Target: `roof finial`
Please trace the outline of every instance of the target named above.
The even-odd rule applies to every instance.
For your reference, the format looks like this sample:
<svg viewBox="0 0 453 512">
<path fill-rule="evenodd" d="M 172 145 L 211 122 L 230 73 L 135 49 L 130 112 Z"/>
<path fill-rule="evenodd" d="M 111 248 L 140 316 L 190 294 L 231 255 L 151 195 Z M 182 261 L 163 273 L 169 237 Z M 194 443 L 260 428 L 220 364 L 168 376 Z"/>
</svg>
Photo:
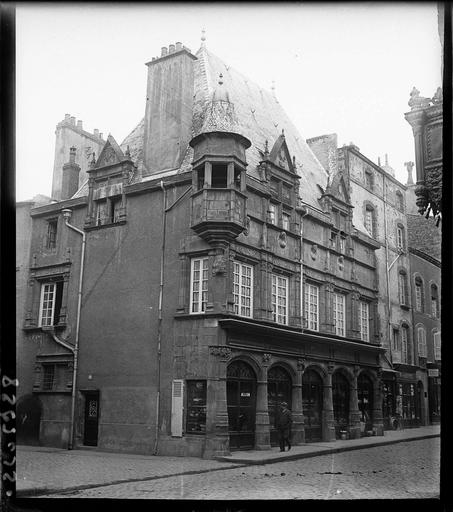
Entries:
<svg viewBox="0 0 453 512">
<path fill-rule="evenodd" d="M 125 155 L 126 157 L 130 157 L 131 156 L 130 153 L 130 149 L 128 144 L 126 150 Z"/>
<path fill-rule="evenodd" d="M 284 129 L 282 127 L 282 136 L 285 137 Z"/>
<path fill-rule="evenodd" d="M 385 154 L 385 165 L 388 166 L 388 156 L 389 155 Z"/>
<path fill-rule="evenodd" d="M 206 34 L 205 28 L 203 28 L 202 31 L 201 41 L 203 42 L 201 44 L 204 48 L 206 39 L 205 33 Z"/>
<path fill-rule="evenodd" d="M 264 153 L 266 157 L 269 155 L 268 141 L 266 138 L 265 143 L 265 149 Z"/>
<path fill-rule="evenodd" d="M 271 90 L 272 90 L 275 95 L 275 82 L 276 81 L 272 80 Z"/>
<path fill-rule="evenodd" d="M 381 161 L 379 156 L 378 158 L 378 165 L 380 168 L 381 165 Z"/>
<path fill-rule="evenodd" d="M 223 84 L 223 74 L 221 73 L 220 72 L 219 77 L 218 84 L 221 85 Z"/>
<path fill-rule="evenodd" d="M 406 185 L 412 185 L 414 184 L 412 174 L 412 170 L 414 166 L 414 162 L 410 161 L 409 162 L 405 162 L 404 165 L 406 166 L 408 174 L 408 177 Z"/>
</svg>

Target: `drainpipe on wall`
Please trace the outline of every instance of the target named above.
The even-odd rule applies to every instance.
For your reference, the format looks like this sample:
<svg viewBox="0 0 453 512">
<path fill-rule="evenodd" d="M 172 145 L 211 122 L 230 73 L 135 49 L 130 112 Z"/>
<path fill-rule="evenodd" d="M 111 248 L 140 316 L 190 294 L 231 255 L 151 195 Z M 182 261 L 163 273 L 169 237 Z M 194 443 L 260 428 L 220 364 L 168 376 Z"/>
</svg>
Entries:
<svg viewBox="0 0 453 512">
<path fill-rule="evenodd" d="M 69 209 L 63 209 L 62 213 L 64 217 L 66 226 L 82 236 L 82 244 L 78 292 L 77 314 L 76 323 L 75 344 L 73 350 L 74 357 L 73 366 L 72 392 L 71 407 L 71 415 L 70 436 L 68 445 L 68 449 L 73 449 L 74 441 L 75 413 L 76 391 L 77 372 L 78 364 L 79 337 L 80 325 L 81 300 L 82 296 L 82 289 L 84 266 L 85 251 L 86 243 L 86 233 L 79 229 L 69 223 L 73 211 Z"/>
<path fill-rule="evenodd" d="M 159 182 L 163 193 L 162 226 L 162 238 L 161 253 L 160 278 L 158 308 L 158 327 L 157 331 L 158 349 L 158 368 L 156 406 L 156 420 L 155 441 L 153 455 L 157 455 L 158 451 L 159 431 L 160 409 L 161 379 L 161 349 L 162 327 L 162 307 L 164 283 L 164 260 L 166 236 L 166 213 L 173 208 L 192 188 L 191 186 L 167 208 L 166 206 L 167 200 L 167 195 L 163 180 Z"/>
</svg>

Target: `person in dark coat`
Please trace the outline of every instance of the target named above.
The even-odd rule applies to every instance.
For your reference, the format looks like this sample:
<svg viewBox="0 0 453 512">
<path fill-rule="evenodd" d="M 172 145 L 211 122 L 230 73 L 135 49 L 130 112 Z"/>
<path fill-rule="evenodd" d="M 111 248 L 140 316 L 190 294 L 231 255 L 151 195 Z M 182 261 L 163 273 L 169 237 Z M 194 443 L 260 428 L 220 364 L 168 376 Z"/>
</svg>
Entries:
<svg viewBox="0 0 453 512">
<path fill-rule="evenodd" d="M 290 410 L 288 409 L 288 405 L 286 402 L 282 402 L 280 406 L 280 411 L 277 420 L 277 426 L 280 449 L 281 452 L 285 451 L 285 446 L 288 445 L 288 452 L 291 448 L 291 444 L 290 441 L 291 433 L 292 415 Z"/>
</svg>

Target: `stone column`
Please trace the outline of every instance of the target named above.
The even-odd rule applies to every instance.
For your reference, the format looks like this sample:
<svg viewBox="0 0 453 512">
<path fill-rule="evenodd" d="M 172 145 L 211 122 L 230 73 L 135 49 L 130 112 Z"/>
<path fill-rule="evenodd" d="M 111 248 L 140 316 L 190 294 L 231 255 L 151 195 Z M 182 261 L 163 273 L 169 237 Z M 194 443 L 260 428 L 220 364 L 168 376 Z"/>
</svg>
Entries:
<svg viewBox="0 0 453 512">
<path fill-rule="evenodd" d="M 231 348 L 224 346 L 209 346 L 207 392 L 206 436 L 205 450 L 203 454 L 203 458 L 213 458 L 217 456 L 223 456 L 230 455 L 228 424 L 227 395 L 227 364 L 231 356 Z"/>
<path fill-rule="evenodd" d="M 354 368 L 353 376 L 352 380 L 350 384 L 350 392 L 349 415 L 349 434 L 351 439 L 360 438 L 360 412 L 358 406 L 358 401 L 357 378 L 358 372 L 360 371 L 360 367 L 356 365 Z"/>
<path fill-rule="evenodd" d="M 204 188 L 211 188 L 212 184 L 212 164 L 209 162 L 205 162 L 205 166 L 204 168 L 205 172 L 204 181 Z"/>
<path fill-rule="evenodd" d="M 271 354 L 265 353 L 262 356 L 262 364 L 261 371 L 257 385 L 256 415 L 255 426 L 255 449 L 260 450 L 268 450 L 271 448 L 270 443 L 270 429 L 268 407 L 268 397 L 267 372 L 270 362 Z"/>
<path fill-rule="evenodd" d="M 373 412 L 372 410 L 373 418 L 373 430 L 377 436 L 383 436 L 384 434 L 383 414 L 382 407 L 382 394 L 383 388 L 382 375 L 382 371 L 378 371 L 376 375 L 376 379 L 373 383 Z"/>
<path fill-rule="evenodd" d="M 234 164 L 233 162 L 229 162 L 227 165 L 227 188 L 234 188 Z"/>
<path fill-rule="evenodd" d="M 302 381 L 303 375 L 306 365 L 305 361 L 302 359 L 297 360 L 297 369 L 296 380 L 293 384 L 292 393 L 292 439 L 291 441 L 293 445 L 299 445 L 305 443 L 305 439 L 304 420 L 302 402 Z"/>
<path fill-rule="evenodd" d="M 324 441 L 335 441 L 335 436 L 334 417 L 333 406 L 332 383 L 332 376 L 334 368 L 334 364 L 329 364 L 328 372 L 324 380 L 323 402 L 322 423 L 322 437 Z"/>
</svg>

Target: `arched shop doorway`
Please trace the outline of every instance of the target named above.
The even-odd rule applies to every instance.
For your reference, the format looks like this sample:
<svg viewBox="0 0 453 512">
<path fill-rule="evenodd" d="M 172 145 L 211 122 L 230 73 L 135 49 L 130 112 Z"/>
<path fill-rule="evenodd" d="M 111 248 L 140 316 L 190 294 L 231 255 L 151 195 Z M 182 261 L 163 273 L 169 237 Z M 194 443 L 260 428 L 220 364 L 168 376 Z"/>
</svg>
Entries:
<svg viewBox="0 0 453 512">
<path fill-rule="evenodd" d="M 303 413 L 304 417 L 305 437 L 306 442 L 318 441 L 322 439 L 322 420 L 323 398 L 323 384 L 322 379 L 316 371 L 312 370 L 306 370 L 303 375 L 302 391 Z"/>
<path fill-rule="evenodd" d="M 278 416 L 279 406 L 282 402 L 286 402 L 291 410 L 291 404 L 292 384 L 290 375 L 285 369 L 279 366 L 273 366 L 268 372 L 268 406 L 270 429 L 270 441 L 272 446 L 278 446 L 278 433 L 276 427 L 276 423 Z"/>
<path fill-rule="evenodd" d="M 363 373 L 357 378 L 358 396 L 358 406 L 360 414 L 361 428 L 362 433 L 372 430 L 373 420 L 373 384 L 370 378 Z"/>
<path fill-rule="evenodd" d="M 334 413 L 335 431 L 337 439 L 341 437 L 341 431 L 347 431 L 349 423 L 349 395 L 350 397 L 349 383 L 345 376 L 338 372 L 333 373 L 332 382 L 333 405 Z"/>
<path fill-rule="evenodd" d="M 242 361 L 234 361 L 227 367 L 227 402 L 229 429 L 230 449 L 250 449 L 254 447 L 255 437 L 256 392 L 256 376 L 252 368 L 246 363 Z"/>
</svg>

